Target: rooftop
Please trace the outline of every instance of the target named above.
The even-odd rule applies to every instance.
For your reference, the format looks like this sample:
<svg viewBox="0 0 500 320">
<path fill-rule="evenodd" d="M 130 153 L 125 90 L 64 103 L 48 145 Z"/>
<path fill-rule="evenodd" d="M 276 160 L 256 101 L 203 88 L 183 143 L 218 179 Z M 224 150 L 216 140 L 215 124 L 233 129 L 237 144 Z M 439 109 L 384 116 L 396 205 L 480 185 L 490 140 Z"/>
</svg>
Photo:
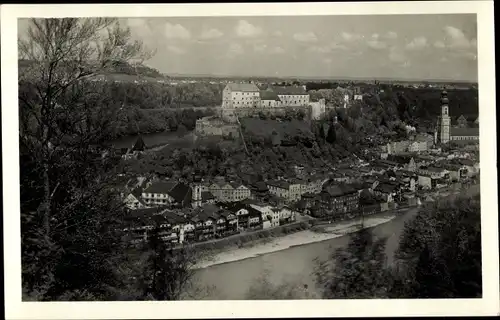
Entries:
<svg viewBox="0 0 500 320">
<path fill-rule="evenodd" d="M 173 181 L 159 181 L 161 182 L 156 182 L 152 183 L 149 187 L 144 190 L 143 193 L 163 194 L 167 194 L 175 187 L 177 183 Z"/>
<path fill-rule="evenodd" d="M 230 83 L 226 85 L 232 90 L 230 91 L 247 92 L 258 92 L 260 91 L 258 87 L 255 84 L 251 83 Z"/>
<path fill-rule="evenodd" d="M 450 136 L 479 136 L 479 128 L 461 128 L 451 127 L 450 130 Z"/>
<path fill-rule="evenodd" d="M 276 94 L 281 95 L 309 95 L 303 87 L 287 86 L 272 86 L 271 88 Z"/>
<path fill-rule="evenodd" d="M 268 90 L 261 90 L 260 93 L 261 100 L 268 100 L 281 101 L 276 93 L 276 92 Z"/>
</svg>

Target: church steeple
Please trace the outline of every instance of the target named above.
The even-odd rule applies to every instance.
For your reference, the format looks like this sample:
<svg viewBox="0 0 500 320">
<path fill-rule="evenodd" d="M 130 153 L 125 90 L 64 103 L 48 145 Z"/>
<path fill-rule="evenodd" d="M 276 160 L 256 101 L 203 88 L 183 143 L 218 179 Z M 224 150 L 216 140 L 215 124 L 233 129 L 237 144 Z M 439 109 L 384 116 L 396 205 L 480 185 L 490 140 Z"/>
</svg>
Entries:
<svg viewBox="0 0 500 320">
<path fill-rule="evenodd" d="M 444 116 L 449 116 L 449 105 L 448 107 L 449 101 L 446 89 L 444 90 L 441 95 L 441 100 L 442 110 L 441 115 Z"/>
<path fill-rule="evenodd" d="M 449 102 L 448 95 L 446 90 L 444 90 L 441 95 L 441 114 L 438 121 L 438 125 L 435 137 L 436 139 L 436 143 L 444 144 L 450 142 L 450 127 L 449 106 Z"/>
</svg>

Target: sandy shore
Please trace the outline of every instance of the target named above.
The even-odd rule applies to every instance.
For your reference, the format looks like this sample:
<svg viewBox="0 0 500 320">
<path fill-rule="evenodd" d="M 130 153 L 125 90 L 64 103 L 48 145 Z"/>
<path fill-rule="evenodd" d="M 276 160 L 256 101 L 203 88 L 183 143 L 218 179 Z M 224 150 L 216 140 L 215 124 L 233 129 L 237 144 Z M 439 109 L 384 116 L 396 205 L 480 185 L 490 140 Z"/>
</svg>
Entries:
<svg viewBox="0 0 500 320">
<path fill-rule="evenodd" d="M 321 233 L 308 230 L 302 231 L 288 235 L 272 239 L 269 242 L 246 248 L 237 248 L 216 254 L 212 259 L 200 262 L 196 268 L 200 269 L 220 264 L 238 261 L 287 249 L 294 246 L 304 245 L 336 238 L 340 237 L 357 230 L 361 221 L 359 219 L 324 227 L 325 232 Z M 380 217 L 368 217 L 364 219 L 364 224 L 367 229 L 390 221 L 397 216 L 393 213 Z"/>
</svg>

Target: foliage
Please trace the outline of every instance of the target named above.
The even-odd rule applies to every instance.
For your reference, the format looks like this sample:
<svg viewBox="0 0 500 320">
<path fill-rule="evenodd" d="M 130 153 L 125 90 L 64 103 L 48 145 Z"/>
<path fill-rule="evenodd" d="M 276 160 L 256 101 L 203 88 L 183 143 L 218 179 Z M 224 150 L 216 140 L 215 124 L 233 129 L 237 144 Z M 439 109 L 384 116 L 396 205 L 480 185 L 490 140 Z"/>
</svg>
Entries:
<svg viewBox="0 0 500 320">
<path fill-rule="evenodd" d="M 86 81 L 98 74 L 112 70 L 116 65 L 139 61 L 147 55 L 141 43 L 130 41 L 130 30 L 121 28 L 117 19 L 64 18 L 60 19 L 32 19 L 27 38 L 21 39 L 19 46 L 20 58 L 32 62 L 20 71 L 19 101 L 20 117 L 20 157 L 23 300 L 133 300 L 139 296 L 132 289 L 139 285 L 126 276 L 126 271 L 145 268 L 128 259 L 121 232 L 125 212 L 116 187 L 122 183 L 115 171 L 120 158 L 102 156 L 108 142 L 116 133 L 122 105 L 119 100 L 114 100 L 97 81 Z M 183 282 L 178 282 L 175 289 L 168 291 L 168 295 L 177 297 Z M 168 275 L 184 276 L 190 270 L 181 271 L 175 267 Z M 173 259 L 182 259 L 186 255 L 177 255 L 178 251 L 167 256 Z M 160 293 L 154 297 L 166 297 Z"/>
<path fill-rule="evenodd" d="M 452 201 L 439 202 L 428 206 L 421 210 L 416 218 L 406 225 L 401 237 L 400 246 L 396 254 L 395 280 L 391 295 L 400 297 L 417 298 L 448 298 L 452 297 L 469 298 L 482 297 L 480 202 L 479 195 L 472 198 L 461 197 Z"/>
<path fill-rule="evenodd" d="M 370 230 L 364 228 L 351 235 L 351 240 L 346 248 L 340 248 L 335 251 L 330 260 L 318 262 L 315 273 L 317 284 L 322 290 L 322 296 L 329 299 L 336 298 L 352 299 L 357 298 L 380 298 L 385 296 L 385 288 L 383 284 L 385 283 L 387 276 L 385 268 L 385 245 L 386 239 L 374 239 Z"/>
<path fill-rule="evenodd" d="M 277 285 L 272 283 L 268 272 L 264 272 L 261 276 L 254 280 L 251 287 L 248 290 L 245 296 L 245 299 L 252 300 L 284 300 L 307 299 L 315 299 L 319 298 L 316 293 L 310 291 L 308 285 L 302 284 L 298 281 L 284 281 L 280 284 Z"/>
</svg>

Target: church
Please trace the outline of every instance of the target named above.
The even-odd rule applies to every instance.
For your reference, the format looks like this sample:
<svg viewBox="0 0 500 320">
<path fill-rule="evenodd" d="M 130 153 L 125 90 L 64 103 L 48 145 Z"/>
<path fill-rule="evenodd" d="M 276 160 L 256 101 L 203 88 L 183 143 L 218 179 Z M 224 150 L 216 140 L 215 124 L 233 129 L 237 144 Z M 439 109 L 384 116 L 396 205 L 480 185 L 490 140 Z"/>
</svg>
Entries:
<svg viewBox="0 0 500 320">
<path fill-rule="evenodd" d="M 479 141 L 479 128 L 475 127 L 467 127 L 463 125 L 459 125 L 451 126 L 451 119 L 449 113 L 449 100 L 446 91 L 443 91 L 441 98 L 441 114 L 438 118 L 437 125 L 434 134 L 434 140 L 435 144 L 446 144 L 451 141 L 455 142 L 460 141 Z"/>
</svg>

